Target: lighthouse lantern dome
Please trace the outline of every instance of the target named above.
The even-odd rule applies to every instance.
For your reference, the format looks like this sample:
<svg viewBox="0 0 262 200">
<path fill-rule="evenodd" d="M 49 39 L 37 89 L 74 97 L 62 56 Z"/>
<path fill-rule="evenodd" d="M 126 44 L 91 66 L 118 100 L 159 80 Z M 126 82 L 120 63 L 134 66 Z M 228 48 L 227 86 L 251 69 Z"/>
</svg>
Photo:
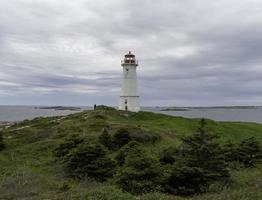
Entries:
<svg viewBox="0 0 262 200">
<path fill-rule="evenodd" d="M 122 64 L 131 64 L 138 65 L 137 61 L 134 54 L 130 53 L 132 52 L 130 51 L 124 56 L 124 60 L 122 60 Z"/>
</svg>

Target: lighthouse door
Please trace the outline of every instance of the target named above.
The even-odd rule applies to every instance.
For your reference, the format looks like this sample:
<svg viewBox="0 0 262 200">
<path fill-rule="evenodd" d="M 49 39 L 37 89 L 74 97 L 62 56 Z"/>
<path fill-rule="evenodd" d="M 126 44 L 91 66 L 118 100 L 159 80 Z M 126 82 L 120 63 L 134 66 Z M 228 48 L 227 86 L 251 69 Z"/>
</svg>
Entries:
<svg viewBox="0 0 262 200">
<path fill-rule="evenodd" d="M 128 106 L 125 106 L 125 110 L 127 111 L 128 110 Z"/>
</svg>

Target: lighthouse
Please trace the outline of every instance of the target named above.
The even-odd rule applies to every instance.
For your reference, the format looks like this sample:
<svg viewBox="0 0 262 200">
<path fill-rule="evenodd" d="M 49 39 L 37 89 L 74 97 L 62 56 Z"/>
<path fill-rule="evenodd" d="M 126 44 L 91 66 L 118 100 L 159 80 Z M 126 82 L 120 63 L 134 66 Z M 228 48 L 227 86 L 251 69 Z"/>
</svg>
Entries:
<svg viewBox="0 0 262 200">
<path fill-rule="evenodd" d="M 124 56 L 124 60 L 120 61 L 123 69 L 123 73 L 122 92 L 120 98 L 120 103 L 119 110 L 124 110 L 128 111 L 137 112 L 140 110 L 139 98 L 137 86 L 137 80 L 136 69 L 138 65 L 138 63 L 136 59 L 134 54 L 132 54 L 129 50 L 129 53 Z"/>
</svg>

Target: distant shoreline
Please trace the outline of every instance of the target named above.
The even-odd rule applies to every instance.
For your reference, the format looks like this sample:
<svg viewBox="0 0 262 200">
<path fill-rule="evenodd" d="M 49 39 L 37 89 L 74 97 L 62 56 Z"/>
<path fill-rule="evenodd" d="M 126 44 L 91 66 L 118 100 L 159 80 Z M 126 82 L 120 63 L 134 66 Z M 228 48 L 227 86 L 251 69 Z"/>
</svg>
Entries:
<svg viewBox="0 0 262 200">
<path fill-rule="evenodd" d="M 35 107 L 35 109 L 47 109 L 62 110 L 77 111 L 81 110 L 81 108 L 79 107 L 63 106 L 42 106 L 40 107 Z"/>
<path fill-rule="evenodd" d="M 210 106 L 208 107 L 168 107 L 164 109 L 161 109 L 161 111 L 188 111 L 196 109 L 202 110 L 200 109 L 257 109 L 262 107 L 262 106 Z"/>
<path fill-rule="evenodd" d="M 141 107 L 141 111 L 149 112 L 160 113 L 172 116 L 182 117 L 189 118 L 204 118 L 211 119 L 217 121 L 226 121 L 249 122 L 262 123 L 262 106 L 220 106 L 198 107 L 170 107 L 166 106 L 164 107 L 157 106 L 153 107 Z M 92 110 L 94 107 L 68 106 L 47 106 L 38 105 L 34 106 L 0 106 L 0 125 L 1 127 L 26 120 L 30 120 L 39 117 L 65 116 L 67 115 L 86 110 Z"/>
</svg>

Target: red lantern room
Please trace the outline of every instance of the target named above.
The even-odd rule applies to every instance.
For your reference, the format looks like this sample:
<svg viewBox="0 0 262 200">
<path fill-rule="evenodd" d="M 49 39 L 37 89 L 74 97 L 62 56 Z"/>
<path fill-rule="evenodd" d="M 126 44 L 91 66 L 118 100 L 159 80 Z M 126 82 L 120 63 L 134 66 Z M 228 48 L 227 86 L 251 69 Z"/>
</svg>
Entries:
<svg viewBox="0 0 262 200">
<path fill-rule="evenodd" d="M 136 65 L 137 67 L 138 63 L 135 57 L 135 55 L 130 52 L 132 51 L 129 51 L 128 54 L 127 53 L 124 57 L 124 60 L 121 61 L 122 66 L 123 65 L 127 64 L 128 65 Z"/>
</svg>

